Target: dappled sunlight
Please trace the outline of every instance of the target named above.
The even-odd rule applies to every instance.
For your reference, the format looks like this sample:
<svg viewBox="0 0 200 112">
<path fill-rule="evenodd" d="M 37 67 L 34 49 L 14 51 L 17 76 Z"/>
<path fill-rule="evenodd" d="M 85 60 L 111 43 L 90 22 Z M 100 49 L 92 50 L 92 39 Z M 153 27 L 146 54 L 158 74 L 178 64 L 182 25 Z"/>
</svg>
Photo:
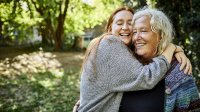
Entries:
<svg viewBox="0 0 200 112">
<path fill-rule="evenodd" d="M 24 74 L 31 75 L 35 73 L 47 72 L 52 72 L 53 75 L 54 73 L 56 77 L 62 77 L 64 73 L 64 71 L 61 64 L 58 60 L 55 59 L 56 56 L 49 52 L 37 51 L 39 52 L 34 52 L 29 54 L 25 54 L 19 55 L 15 57 L 12 59 L 7 58 L 4 60 L 0 61 L 0 75 L 6 76 L 9 77 L 15 77 L 13 76 Z"/>
<path fill-rule="evenodd" d="M 69 85 L 74 85 L 78 88 L 79 88 L 80 82 L 79 81 L 80 77 L 78 76 L 80 76 L 79 72 L 70 71 L 72 72 L 70 73 L 74 75 L 69 75 L 68 78 L 69 83 L 68 81 Z"/>
<path fill-rule="evenodd" d="M 83 60 L 84 59 L 84 55 L 78 55 L 74 56 L 76 58 L 74 59 L 79 59 Z"/>
<path fill-rule="evenodd" d="M 49 79 L 45 80 L 39 81 L 40 84 L 46 88 L 49 88 L 51 87 L 56 83 L 52 82 L 52 80 Z"/>
<path fill-rule="evenodd" d="M 40 51 L 28 54 L 19 55 L 10 60 L 9 58 L 0 61 L 0 111 L 15 111 L 30 112 L 28 111 L 37 112 L 41 112 L 45 111 L 52 112 L 56 110 L 66 112 L 71 111 L 74 104 L 79 98 L 79 93 L 80 73 L 81 65 L 83 58 L 83 52 L 52 53 Z"/>
<path fill-rule="evenodd" d="M 51 68 L 53 69 L 49 69 L 49 72 L 53 74 L 54 76 L 58 78 L 63 76 L 64 74 L 64 70 L 63 69 L 59 69 Z"/>
<path fill-rule="evenodd" d="M 175 0 L 170 1 L 164 0 L 86 0 L 8 0 L 1 0 L 0 5 L 0 112 L 71 112 L 75 102 L 79 99 L 80 89 L 81 66 L 84 58 L 84 52 L 92 39 L 102 34 L 108 18 L 113 11 L 119 7 L 124 5 L 132 8 L 136 10 L 146 4 L 151 7 L 162 9 L 169 15 L 175 27 L 174 29 L 175 35 L 173 43 L 183 46 L 185 53 L 190 60 L 193 66 L 193 74 L 199 88 L 200 90 L 200 51 L 198 46 L 200 46 L 200 35 L 199 26 L 200 20 L 199 7 L 200 3 L 199 0 L 189 0 L 187 1 Z M 43 52 L 45 51 L 53 51 L 51 52 Z"/>
</svg>

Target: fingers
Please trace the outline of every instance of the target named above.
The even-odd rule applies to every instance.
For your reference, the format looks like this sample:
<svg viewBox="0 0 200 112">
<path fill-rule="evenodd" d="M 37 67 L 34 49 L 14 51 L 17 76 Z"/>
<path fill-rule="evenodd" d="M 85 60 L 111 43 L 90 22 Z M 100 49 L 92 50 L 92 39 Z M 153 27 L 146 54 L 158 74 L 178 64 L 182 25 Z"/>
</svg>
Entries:
<svg viewBox="0 0 200 112">
<path fill-rule="evenodd" d="M 175 53 L 175 56 L 177 60 L 182 65 L 180 66 L 180 70 L 183 70 L 183 68 L 186 66 L 186 59 L 185 59 L 187 57 L 183 58 L 184 55 L 184 53 L 180 52 L 179 53 Z M 183 58 L 183 59 L 182 58 Z"/>
<path fill-rule="evenodd" d="M 191 75 L 192 73 L 192 66 L 188 58 L 187 60 L 188 65 L 189 63 L 189 67 L 188 74 Z"/>
<path fill-rule="evenodd" d="M 78 105 L 80 104 L 80 100 L 77 100 L 79 101 L 75 104 Z"/>
<path fill-rule="evenodd" d="M 192 75 L 192 67 L 190 65 L 188 74 L 191 75 Z"/>
<path fill-rule="evenodd" d="M 190 62 L 190 75 L 192 75 L 192 64 Z M 189 61 L 190 61 L 190 60 L 189 59 Z"/>
<path fill-rule="evenodd" d="M 185 52 L 177 52 L 179 53 L 175 53 L 175 56 L 179 63 L 181 63 L 180 70 L 183 70 L 184 73 L 187 74 L 191 75 L 192 73 L 192 66 L 190 61 L 186 56 L 184 53 Z"/>
<path fill-rule="evenodd" d="M 191 68 L 187 65 L 184 70 L 185 75 L 186 74 L 189 74 L 189 69 Z"/>
<path fill-rule="evenodd" d="M 77 106 L 74 106 L 73 108 L 73 112 L 76 112 L 77 108 Z"/>
<path fill-rule="evenodd" d="M 187 60 L 185 59 L 181 59 L 181 63 L 180 70 L 183 70 L 184 66 L 186 69 L 187 64 Z"/>
<path fill-rule="evenodd" d="M 80 100 L 77 101 L 79 102 L 76 102 L 75 106 L 73 108 L 73 112 L 77 112 L 77 110 L 80 104 Z"/>
<path fill-rule="evenodd" d="M 192 73 L 192 66 L 189 59 L 185 60 L 187 61 L 186 64 L 184 71 L 185 74 L 191 75 Z"/>
<path fill-rule="evenodd" d="M 182 60 L 180 56 L 176 56 L 180 54 L 178 53 L 176 53 L 175 56 L 178 62 L 181 63 L 182 63 Z"/>
</svg>

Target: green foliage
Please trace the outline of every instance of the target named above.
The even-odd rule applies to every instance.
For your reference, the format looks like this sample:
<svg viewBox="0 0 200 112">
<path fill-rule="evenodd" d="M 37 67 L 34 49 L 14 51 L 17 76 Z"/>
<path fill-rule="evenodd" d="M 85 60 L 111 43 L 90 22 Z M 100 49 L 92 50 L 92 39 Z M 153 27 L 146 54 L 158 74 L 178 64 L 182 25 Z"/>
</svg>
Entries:
<svg viewBox="0 0 200 112">
<path fill-rule="evenodd" d="M 125 4 L 129 5 L 135 9 L 140 8 L 146 5 L 146 4 L 151 7 L 156 8 L 157 8 L 167 14 L 168 16 L 172 21 L 176 35 L 175 36 L 174 43 L 175 43 L 183 47 L 184 50 L 186 55 L 187 55 L 191 62 L 193 67 L 193 74 L 196 79 L 197 84 L 199 87 L 200 89 L 200 52 L 199 48 L 200 44 L 200 18 L 200 4 L 199 0 L 151 0 L 135 0 L 137 1 L 130 0 L 126 0 Z"/>
<path fill-rule="evenodd" d="M 0 3 L 0 20 L 3 24 L 0 27 L 1 27 L 0 34 L 4 36 L 2 37 L 5 39 L 11 39 L 11 41 L 18 41 L 18 43 L 22 42 L 32 37 L 33 33 L 33 25 L 34 27 L 37 23 L 37 22 L 41 21 L 41 18 L 36 18 L 38 17 L 32 18 L 31 17 L 31 13 L 28 12 L 29 10 L 27 5 L 26 2 L 21 1 L 15 2 L 17 1 L 10 1 L 12 2 L 4 3 Z"/>
<path fill-rule="evenodd" d="M 122 4 L 122 2 L 120 1 L 115 1 L 97 0 L 91 1 L 90 3 L 82 2 L 81 1 L 83 0 L 72 0 L 70 2 L 67 14 L 68 14 L 67 18 L 65 22 L 66 33 L 69 34 L 67 33 L 83 34 L 84 29 L 87 28 L 92 28 L 95 26 L 100 24 L 107 19 L 111 12 Z"/>
<path fill-rule="evenodd" d="M 104 0 L 70 0 L 69 3 L 65 2 L 66 0 L 15 0 L 14 1 L 0 2 L 0 17 L 3 24 L 1 27 L 3 27 L 1 33 L 5 38 L 8 37 L 12 39 L 17 39 L 15 41 L 26 40 L 33 36 L 33 31 L 30 29 L 36 26 L 44 40 L 43 43 L 51 45 L 56 45 L 60 44 L 64 37 L 66 39 L 68 34 L 82 35 L 85 28 L 92 28 L 95 26 L 100 24 L 107 19 L 112 10 L 118 8 L 122 3 L 122 1 L 114 0 L 108 0 L 110 1 Z M 65 16 L 65 11 L 67 11 L 66 14 Z M 67 10 L 65 10 L 66 6 Z"/>
<path fill-rule="evenodd" d="M 64 76 L 59 78 L 54 76 L 56 75 L 49 72 L 35 74 L 28 78 L 26 74 L 24 74 L 12 79 L 0 76 L 0 111 L 5 112 L 56 112 L 68 112 L 72 111 L 72 109 L 75 103 L 79 98 L 78 99 L 79 93 L 79 68 L 76 68 L 71 70 L 67 69 Z"/>
<path fill-rule="evenodd" d="M 176 34 L 175 40 L 174 41 L 175 43 L 180 45 L 183 46 L 185 52 L 189 58 L 193 66 L 193 74 L 197 80 L 196 79 L 197 85 L 200 85 L 200 51 L 198 48 L 200 45 L 200 28 L 199 30 L 200 24 L 200 10 L 199 5 L 200 7 L 200 2 L 197 0 L 175 0 L 177 1 L 169 0 L 157 0 L 157 2 L 156 7 L 163 10 L 171 19 L 173 23 Z"/>
</svg>

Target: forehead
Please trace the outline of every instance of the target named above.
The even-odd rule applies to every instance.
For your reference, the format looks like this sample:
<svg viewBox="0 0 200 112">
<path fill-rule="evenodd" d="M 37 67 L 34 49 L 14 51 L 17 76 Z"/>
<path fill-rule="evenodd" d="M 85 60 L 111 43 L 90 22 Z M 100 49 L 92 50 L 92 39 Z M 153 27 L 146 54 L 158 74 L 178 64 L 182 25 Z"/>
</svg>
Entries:
<svg viewBox="0 0 200 112">
<path fill-rule="evenodd" d="M 119 19 L 123 20 L 125 19 L 126 21 L 126 19 L 131 20 L 132 20 L 133 14 L 129 11 L 124 10 L 122 11 L 121 11 L 117 13 L 116 14 L 113 18 L 114 18 L 114 21 L 121 20 Z"/>
<path fill-rule="evenodd" d="M 142 16 L 142 17 L 137 18 L 134 23 L 134 27 L 150 27 L 150 17 L 146 16 Z"/>
</svg>

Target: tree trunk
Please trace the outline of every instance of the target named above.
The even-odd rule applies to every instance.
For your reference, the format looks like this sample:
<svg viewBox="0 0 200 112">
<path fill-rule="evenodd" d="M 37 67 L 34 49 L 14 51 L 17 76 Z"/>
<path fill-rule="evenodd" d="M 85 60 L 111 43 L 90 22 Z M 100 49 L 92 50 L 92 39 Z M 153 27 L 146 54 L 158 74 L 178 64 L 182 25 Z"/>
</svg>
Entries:
<svg viewBox="0 0 200 112">
<path fill-rule="evenodd" d="M 49 17 L 45 18 L 44 17 L 45 26 L 44 24 L 45 28 L 44 27 L 45 31 L 43 33 L 43 39 L 42 37 L 44 43 L 48 41 L 49 40 L 51 40 L 54 46 L 55 46 L 55 50 L 62 50 L 62 38 L 64 31 L 64 23 L 67 12 L 68 4 L 69 4 L 69 0 L 65 0 L 63 6 L 63 1 L 58 1 L 61 3 L 58 3 L 59 7 L 59 13 L 58 11 L 59 15 L 60 16 L 56 17 L 57 24 L 57 26 L 55 29 L 54 24 L 56 24 L 56 23 L 52 22 L 52 21 Z M 30 1 L 34 4 L 34 6 L 39 14 L 42 16 L 44 16 L 46 14 L 51 17 L 52 17 L 51 12 L 50 14 L 49 10 L 45 10 L 43 9 L 48 9 L 48 8 L 42 5 L 40 5 L 38 6 L 36 2 L 33 0 Z M 64 5 L 64 9 L 63 7 Z"/>
<path fill-rule="evenodd" d="M 79 36 L 75 36 L 74 43 L 72 47 L 74 49 L 78 50 L 82 50 L 83 48 L 83 38 Z"/>
<path fill-rule="evenodd" d="M 44 24 L 40 24 L 40 28 L 39 31 L 41 32 L 42 38 L 42 44 L 46 46 L 51 46 L 49 47 L 54 46 L 53 37 L 54 39 L 54 34 L 53 29 L 51 25 L 51 21 L 47 20 L 45 20 L 45 24 L 43 25 Z"/>
<path fill-rule="evenodd" d="M 55 33 L 55 38 L 54 36 L 55 40 L 55 50 L 62 50 L 62 39 L 64 31 L 64 25 L 63 27 L 64 22 L 62 18 L 63 18 L 62 15 L 59 15 L 58 20 L 58 26 Z"/>
<path fill-rule="evenodd" d="M 62 50 L 62 41 L 64 30 L 64 23 L 68 7 L 69 1 L 70 0 L 66 0 L 64 1 L 65 3 L 64 10 L 62 13 L 62 3 L 60 3 L 59 9 L 60 13 L 59 11 L 58 22 L 57 29 L 56 30 L 54 39 L 55 41 L 55 50 Z"/>
</svg>

